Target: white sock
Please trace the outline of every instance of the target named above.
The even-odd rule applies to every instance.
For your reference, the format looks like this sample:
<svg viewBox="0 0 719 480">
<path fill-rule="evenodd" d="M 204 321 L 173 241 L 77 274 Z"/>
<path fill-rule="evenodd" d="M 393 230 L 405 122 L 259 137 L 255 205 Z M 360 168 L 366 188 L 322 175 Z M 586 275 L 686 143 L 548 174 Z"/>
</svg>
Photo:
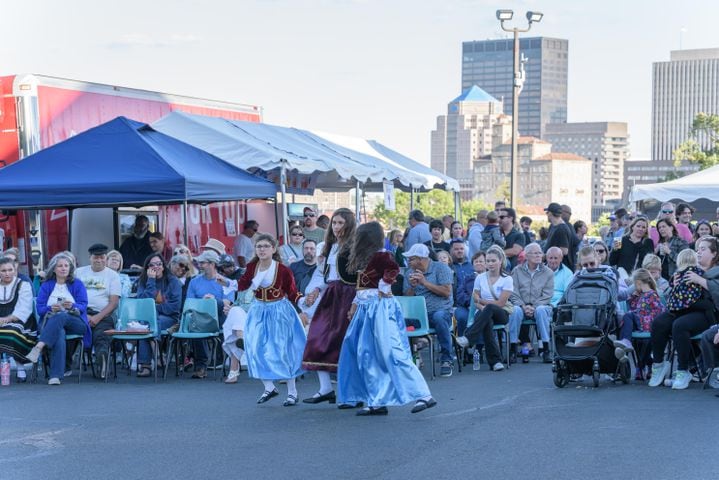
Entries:
<svg viewBox="0 0 719 480">
<path fill-rule="evenodd" d="M 17 377 L 20 378 L 26 378 L 26 373 L 25 369 L 23 365 L 18 365 L 17 372 Z"/>
<path fill-rule="evenodd" d="M 261 380 L 264 386 L 265 390 L 266 391 L 270 392 L 275 390 L 275 386 L 273 382 L 274 381 L 266 380 Z"/>
<path fill-rule="evenodd" d="M 287 386 L 288 396 L 292 395 L 293 396 L 297 398 L 298 394 L 296 386 L 296 380 L 297 379 L 293 378 L 287 380 Z"/>
<path fill-rule="evenodd" d="M 330 373 L 325 371 L 317 371 L 318 376 L 320 383 L 319 394 L 324 395 L 329 393 L 333 390 L 331 382 Z"/>
</svg>

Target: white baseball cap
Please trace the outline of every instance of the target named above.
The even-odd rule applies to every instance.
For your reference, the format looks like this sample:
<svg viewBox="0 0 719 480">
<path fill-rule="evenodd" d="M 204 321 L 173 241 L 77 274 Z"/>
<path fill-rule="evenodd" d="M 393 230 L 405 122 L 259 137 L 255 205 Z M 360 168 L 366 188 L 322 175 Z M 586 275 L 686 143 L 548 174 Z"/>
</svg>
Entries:
<svg viewBox="0 0 719 480">
<path fill-rule="evenodd" d="M 413 257 L 428 258 L 429 256 L 429 248 L 425 245 L 420 243 L 416 243 L 406 252 L 403 253 L 403 256 L 407 258 Z"/>
</svg>

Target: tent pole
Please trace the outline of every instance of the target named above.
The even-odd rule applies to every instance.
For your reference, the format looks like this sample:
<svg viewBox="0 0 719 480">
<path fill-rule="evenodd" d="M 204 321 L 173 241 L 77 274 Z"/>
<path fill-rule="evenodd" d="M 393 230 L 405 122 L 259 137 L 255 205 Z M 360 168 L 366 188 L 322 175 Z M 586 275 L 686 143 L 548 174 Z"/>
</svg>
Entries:
<svg viewBox="0 0 719 480">
<path fill-rule="evenodd" d="M 456 191 L 454 193 L 455 219 L 461 223 L 463 223 L 461 217 L 461 205 L 460 192 Z"/>
<path fill-rule="evenodd" d="M 189 238 L 187 220 L 187 207 L 188 209 L 187 201 L 185 200 L 182 205 L 183 232 L 184 236 L 184 244 L 189 248 L 190 248 L 189 243 Z"/>
<path fill-rule="evenodd" d="M 67 245 L 68 243 L 67 249 L 68 251 L 72 251 L 72 224 L 74 208 L 70 208 L 69 210 L 68 208 L 68 213 L 67 217 L 68 221 L 67 232 L 68 230 L 67 239 Z"/>
<path fill-rule="evenodd" d="M 412 185 L 410 185 L 410 211 L 414 210 L 414 189 Z"/>
<path fill-rule="evenodd" d="M 356 219 L 358 226 L 361 222 L 361 214 L 360 210 L 361 194 L 361 189 L 359 180 L 357 180 L 356 183 L 355 201 L 356 207 Z"/>
<path fill-rule="evenodd" d="M 119 222 L 119 215 L 117 207 L 113 207 L 113 248 L 118 251 L 120 243 L 119 241 L 120 237 Z"/>
<path fill-rule="evenodd" d="M 288 216 L 286 198 L 286 160 L 282 158 L 281 163 L 281 173 L 280 178 L 281 188 L 282 210 L 282 230 L 283 234 L 284 242 L 288 242 Z"/>
<path fill-rule="evenodd" d="M 280 238 L 280 230 L 279 217 L 278 204 L 276 196 L 273 200 L 274 206 L 275 220 L 276 234 L 276 238 Z"/>
</svg>

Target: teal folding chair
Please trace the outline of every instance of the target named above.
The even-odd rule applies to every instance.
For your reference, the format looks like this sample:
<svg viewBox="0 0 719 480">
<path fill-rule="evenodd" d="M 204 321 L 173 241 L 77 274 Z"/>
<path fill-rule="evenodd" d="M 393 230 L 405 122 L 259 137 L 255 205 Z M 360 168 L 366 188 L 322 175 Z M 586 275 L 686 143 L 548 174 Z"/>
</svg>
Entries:
<svg viewBox="0 0 719 480">
<path fill-rule="evenodd" d="M 110 353 L 110 358 L 113 364 L 113 368 L 114 378 L 117 379 L 117 363 L 114 361 L 115 355 L 114 347 L 116 343 L 135 342 L 135 351 L 139 353 L 139 340 L 145 340 L 150 341 L 153 345 L 155 367 L 154 372 L 154 381 L 157 382 L 157 371 L 159 367 L 158 360 L 159 342 L 157 341 L 158 331 L 156 308 L 154 299 L 146 298 L 140 299 L 128 298 L 123 301 L 118 320 L 118 325 L 120 330 L 127 330 L 129 322 L 136 321 L 148 325 L 148 333 L 144 334 L 134 334 L 120 333 L 112 334 Z M 130 362 L 128 358 L 128 375 L 131 375 Z M 108 382 L 108 374 L 104 380 Z"/>
<path fill-rule="evenodd" d="M 500 358 L 502 358 L 501 352 L 502 338 L 500 338 L 500 331 L 504 338 L 505 344 L 506 364 L 508 369 L 510 367 L 509 356 L 510 348 L 509 327 L 509 323 L 505 324 L 493 325 L 492 330 L 497 333 L 498 337 L 498 341 L 500 348 Z M 473 300 L 470 306 L 467 329 L 472 325 L 473 325 L 475 316 L 477 310 Z M 487 340 L 485 338 L 485 343 Z"/>
<path fill-rule="evenodd" d="M 419 320 L 420 327 L 406 333 L 409 338 L 426 338 L 429 343 L 430 361 L 432 368 L 432 380 L 435 376 L 434 351 L 434 345 L 432 337 L 434 331 L 429 327 L 428 314 L 426 308 L 425 298 L 421 296 L 396 296 L 395 298 L 398 302 L 402 310 L 405 319 L 409 318 Z"/>
<path fill-rule="evenodd" d="M 83 367 L 83 358 L 84 352 L 83 335 L 68 334 L 70 335 L 66 335 L 66 344 L 71 345 L 75 342 L 75 352 L 71 358 L 78 356 L 78 384 L 81 383 Z M 48 366 L 49 364 L 49 353 L 46 348 L 43 352 L 43 363 L 45 370 L 45 377 L 49 378 Z M 38 327 L 40 327 L 42 322 L 37 310 L 37 298 L 33 298 L 33 311 Z M 30 378 L 31 383 L 35 383 L 37 382 L 39 366 L 37 364 L 32 367 Z"/>
<path fill-rule="evenodd" d="M 167 359 L 165 363 L 164 378 L 166 379 L 167 373 L 169 366 L 169 359 L 172 358 L 173 347 L 176 340 L 186 341 L 187 340 L 206 340 L 211 342 L 211 356 L 213 364 L 213 377 L 216 377 L 217 357 L 216 359 L 217 347 L 221 346 L 221 329 L 220 331 L 217 303 L 214 299 L 203 299 L 187 298 L 185 301 L 178 331 L 171 334 L 168 344 Z M 208 332 L 190 332 L 188 328 L 189 318 L 185 313 L 190 310 L 194 310 L 208 314 L 216 321 L 214 327 Z M 180 364 L 179 353 L 180 349 L 176 348 L 177 351 L 175 360 L 176 368 L 176 376 L 180 375 L 179 362 Z M 224 363 L 224 351 L 223 353 L 223 365 Z"/>
</svg>

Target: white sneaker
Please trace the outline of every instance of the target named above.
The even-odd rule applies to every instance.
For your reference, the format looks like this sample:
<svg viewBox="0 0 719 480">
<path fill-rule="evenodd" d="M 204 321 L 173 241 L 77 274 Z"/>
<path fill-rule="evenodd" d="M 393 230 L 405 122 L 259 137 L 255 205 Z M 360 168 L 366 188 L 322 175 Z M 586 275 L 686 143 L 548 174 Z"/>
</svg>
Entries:
<svg viewBox="0 0 719 480">
<path fill-rule="evenodd" d="M 36 346 L 27 354 L 26 358 L 29 362 L 33 364 L 37 363 L 41 353 L 41 349 Z"/>
<path fill-rule="evenodd" d="M 622 348 L 627 351 L 633 351 L 634 349 L 629 339 L 623 339 L 619 340 L 615 340 L 612 345 L 616 347 Z"/>
<path fill-rule="evenodd" d="M 59 378 L 50 378 L 48 382 L 48 385 L 61 385 L 61 382 Z"/>
<path fill-rule="evenodd" d="M 497 363 L 493 365 L 492 370 L 495 371 L 501 371 L 505 369 L 505 368 L 502 362 L 497 362 Z"/>
<path fill-rule="evenodd" d="M 674 389 L 679 390 L 688 388 L 692 378 L 692 374 L 685 370 L 677 370 L 675 373 L 671 388 Z"/>
<path fill-rule="evenodd" d="M 671 367 L 670 362 L 665 361 L 660 363 L 654 363 L 652 367 L 651 378 L 648 384 L 649 387 L 656 387 L 662 385 L 666 376 L 667 376 Z"/>
<path fill-rule="evenodd" d="M 464 336 L 459 336 L 461 337 L 456 337 L 456 341 L 459 346 L 463 348 L 467 348 L 469 346 L 469 342 L 468 339 Z"/>
</svg>

